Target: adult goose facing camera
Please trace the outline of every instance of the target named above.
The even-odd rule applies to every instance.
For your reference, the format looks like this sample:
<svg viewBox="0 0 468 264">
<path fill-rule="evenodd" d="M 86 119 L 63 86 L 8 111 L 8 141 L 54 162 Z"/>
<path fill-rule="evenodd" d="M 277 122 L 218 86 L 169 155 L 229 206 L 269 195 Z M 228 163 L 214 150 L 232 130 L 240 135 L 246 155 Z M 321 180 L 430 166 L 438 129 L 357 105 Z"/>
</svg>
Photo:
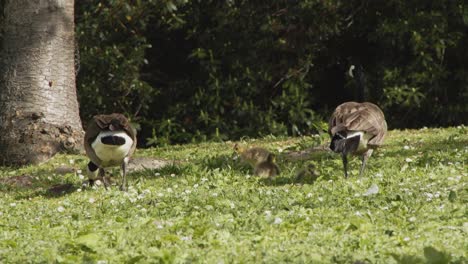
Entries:
<svg viewBox="0 0 468 264">
<path fill-rule="evenodd" d="M 124 115 L 117 113 L 106 115 L 97 115 L 92 118 L 85 133 L 84 145 L 86 153 L 90 160 L 87 166 L 90 186 L 91 186 L 98 175 L 102 177 L 104 185 L 107 189 L 108 184 L 105 178 L 105 169 L 111 167 L 120 166 L 122 178 L 120 189 L 124 191 L 127 189 L 126 171 L 129 160 L 136 148 L 136 131 L 131 126 L 128 120 Z"/>
</svg>

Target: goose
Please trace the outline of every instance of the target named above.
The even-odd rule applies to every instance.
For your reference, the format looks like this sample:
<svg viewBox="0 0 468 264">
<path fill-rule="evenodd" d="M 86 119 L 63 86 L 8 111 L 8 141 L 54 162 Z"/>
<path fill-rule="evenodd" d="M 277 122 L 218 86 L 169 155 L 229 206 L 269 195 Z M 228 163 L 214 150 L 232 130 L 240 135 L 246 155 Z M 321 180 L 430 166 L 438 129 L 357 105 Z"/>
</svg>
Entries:
<svg viewBox="0 0 468 264">
<path fill-rule="evenodd" d="M 296 182 L 307 181 L 315 181 L 320 176 L 320 172 L 316 169 L 316 165 L 313 163 L 309 163 L 300 170 L 296 175 Z"/>
<path fill-rule="evenodd" d="M 98 175 L 102 177 L 104 185 L 107 189 L 107 182 L 104 177 L 106 169 L 111 167 L 120 166 L 121 168 L 122 181 L 119 189 L 126 192 L 127 188 L 126 171 L 129 160 L 136 148 L 136 131 L 130 124 L 128 120 L 124 115 L 117 113 L 106 115 L 95 115 L 89 123 L 85 134 L 84 145 L 86 153 L 90 160 L 87 166 L 89 180 L 89 184 L 93 185 L 95 180 Z"/>
<path fill-rule="evenodd" d="M 359 177 L 363 174 L 367 161 L 375 149 L 382 145 L 387 131 L 387 125 L 384 114 L 378 106 L 369 102 L 345 102 L 336 107 L 329 121 L 329 127 L 328 132 L 331 138 L 330 149 L 335 152 L 341 154 L 343 163 L 345 177 L 348 177 L 347 166 L 348 161 L 347 158 L 348 154 L 361 156 L 362 163 L 360 168 Z M 360 89 L 360 97 L 364 97 L 365 89 L 363 82 L 362 67 L 359 67 L 358 76 L 362 76 L 358 80 L 358 85 Z M 353 77 L 352 72 L 355 69 L 353 64 L 349 71 L 350 76 Z"/>
<path fill-rule="evenodd" d="M 247 149 L 235 143 L 234 148 L 235 152 L 239 155 L 242 161 L 249 164 L 253 167 L 262 162 L 267 161 L 268 158 L 271 153 L 267 150 L 263 148 L 259 147 L 255 147 L 249 148 Z"/>
<path fill-rule="evenodd" d="M 259 163 L 255 165 L 254 171 L 254 175 L 256 175 L 265 178 L 273 178 L 278 175 L 280 174 L 280 172 L 279 168 L 275 163 L 275 155 L 270 153 L 268 155 L 266 160 Z"/>
</svg>

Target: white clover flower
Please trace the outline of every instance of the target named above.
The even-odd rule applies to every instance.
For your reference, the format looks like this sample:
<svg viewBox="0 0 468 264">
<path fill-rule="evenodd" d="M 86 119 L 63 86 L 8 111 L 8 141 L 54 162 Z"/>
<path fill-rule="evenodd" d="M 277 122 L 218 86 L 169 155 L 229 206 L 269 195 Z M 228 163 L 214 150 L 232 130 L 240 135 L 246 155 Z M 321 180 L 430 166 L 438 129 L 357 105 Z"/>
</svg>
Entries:
<svg viewBox="0 0 468 264">
<path fill-rule="evenodd" d="M 435 196 L 431 193 L 425 193 L 425 194 L 429 200 L 430 199 L 431 199 Z"/>
<path fill-rule="evenodd" d="M 95 199 L 92 197 L 90 198 L 89 199 L 89 203 L 95 203 Z"/>
<path fill-rule="evenodd" d="M 408 164 L 409 163 L 414 161 L 410 158 L 406 158 L 405 160 Z"/>
<path fill-rule="evenodd" d="M 83 173 L 82 172 L 81 168 L 80 170 L 79 168 L 76 172 L 79 174 Z"/>
<path fill-rule="evenodd" d="M 82 190 L 83 189 L 79 188 L 78 187 L 77 192 L 81 192 Z"/>
<path fill-rule="evenodd" d="M 409 150 L 411 148 L 407 145 L 406 144 L 403 148 L 406 150 Z"/>
<path fill-rule="evenodd" d="M 410 241 L 410 238 L 408 237 L 406 237 L 402 240 L 406 241 Z"/>
<path fill-rule="evenodd" d="M 177 175 L 173 173 L 169 175 L 172 177 L 175 177 Z"/>
<path fill-rule="evenodd" d="M 269 210 L 268 210 L 264 212 L 266 216 L 267 217 L 271 217 L 271 213 L 273 213 Z"/>
<path fill-rule="evenodd" d="M 96 180 L 95 183 L 95 185 L 100 186 L 102 185 L 102 181 L 98 180 Z"/>
<path fill-rule="evenodd" d="M 59 206 L 57 209 L 58 212 L 64 212 L 65 210 L 66 209 L 62 206 Z"/>
<path fill-rule="evenodd" d="M 376 184 L 372 184 L 367 191 L 362 195 L 367 196 L 368 196 L 376 194 L 379 192 L 379 188 Z"/>
<path fill-rule="evenodd" d="M 84 175 L 80 174 L 78 174 L 79 179 L 82 180 L 85 178 Z"/>
<path fill-rule="evenodd" d="M 416 217 L 413 216 L 409 218 L 408 221 L 413 222 L 417 221 L 416 220 Z"/>
<path fill-rule="evenodd" d="M 362 216 L 362 213 L 360 211 L 356 211 L 355 214 L 357 216 Z"/>
<path fill-rule="evenodd" d="M 281 224 L 283 221 L 281 218 L 277 217 L 276 217 L 274 221 L 274 224 Z"/>
<path fill-rule="evenodd" d="M 216 193 L 212 193 L 213 198 L 214 197 L 217 197 L 218 195 L 218 193 L 214 192 Z"/>
<path fill-rule="evenodd" d="M 323 197 L 318 197 L 318 199 L 321 203 L 322 202 L 324 201 Z"/>
<path fill-rule="evenodd" d="M 199 184 L 195 184 L 194 183 L 193 188 L 198 188 L 199 186 Z"/>
<path fill-rule="evenodd" d="M 166 190 L 168 193 L 172 193 L 173 192 L 172 188 L 168 188 Z"/>
<path fill-rule="evenodd" d="M 160 176 L 160 173 L 158 172 L 153 174 L 156 176 Z"/>
<path fill-rule="evenodd" d="M 230 204 L 230 208 L 233 209 L 236 207 L 234 203 L 232 201 Z"/>
<path fill-rule="evenodd" d="M 188 241 L 192 240 L 192 237 L 190 236 L 185 236 L 181 237 L 181 240 L 184 241 Z"/>
<path fill-rule="evenodd" d="M 16 207 L 17 204 L 15 203 L 10 203 L 11 208 L 12 207 Z"/>
<path fill-rule="evenodd" d="M 312 193 L 308 193 L 306 196 L 307 198 L 311 198 L 313 196 Z"/>
<path fill-rule="evenodd" d="M 159 197 L 163 197 L 165 195 L 162 193 L 158 193 L 157 196 Z"/>
<path fill-rule="evenodd" d="M 70 164 L 74 164 L 75 162 L 75 160 L 71 159 L 69 161 Z"/>
<path fill-rule="evenodd" d="M 208 181 L 208 179 L 206 178 L 202 178 L 201 181 L 204 182 Z"/>
</svg>

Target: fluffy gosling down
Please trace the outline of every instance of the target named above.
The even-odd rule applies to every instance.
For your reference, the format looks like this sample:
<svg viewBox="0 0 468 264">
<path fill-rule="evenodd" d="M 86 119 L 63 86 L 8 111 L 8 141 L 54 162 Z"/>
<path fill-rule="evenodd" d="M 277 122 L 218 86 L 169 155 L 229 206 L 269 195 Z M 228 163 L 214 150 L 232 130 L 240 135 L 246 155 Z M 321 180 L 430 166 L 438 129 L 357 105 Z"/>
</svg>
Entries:
<svg viewBox="0 0 468 264">
<path fill-rule="evenodd" d="M 257 164 L 256 165 L 254 169 L 254 174 L 263 178 L 273 178 L 281 173 L 278 167 L 275 163 L 275 155 L 270 153 L 268 155 L 266 160 L 261 162 Z"/>
<path fill-rule="evenodd" d="M 341 154 L 343 163 L 345 177 L 348 177 L 347 166 L 348 161 L 347 156 L 348 154 L 361 156 L 362 164 L 360 169 L 359 176 L 363 174 L 366 164 L 374 149 L 382 145 L 387 131 L 387 124 L 382 110 L 374 104 L 367 102 L 362 103 L 352 102 L 347 102 L 338 106 L 333 113 L 329 121 L 329 127 L 328 132 L 331 138 L 330 150 Z"/>
<path fill-rule="evenodd" d="M 87 167 L 89 180 L 91 186 L 98 175 L 103 179 L 104 186 L 107 188 L 108 184 L 105 178 L 105 169 L 117 166 L 121 166 L 121 170 L 122 180 L 120 189 L 126 191 L 127 187 L 126 172 L 129 160 L 136 148 L 136 133 L 135 129 L 131 127 L 129 121 L 124 115 L 117 113 L 106 115 L 96 115 L 89 123 L 85 135 L 84 145 L 86 153 L 90 160 Z"/>
<path fill-rule="evenodd" d="M 268 158 L 271 153 L 267 150 L 263 148 L 257 147 L 249 148 L 247 149 L 235 143 L 234 148 L 235 152 L 239 155 L 242 161 L 249 164 L 253 167 L 262 162 L 267 161 Z"/>
</svg>

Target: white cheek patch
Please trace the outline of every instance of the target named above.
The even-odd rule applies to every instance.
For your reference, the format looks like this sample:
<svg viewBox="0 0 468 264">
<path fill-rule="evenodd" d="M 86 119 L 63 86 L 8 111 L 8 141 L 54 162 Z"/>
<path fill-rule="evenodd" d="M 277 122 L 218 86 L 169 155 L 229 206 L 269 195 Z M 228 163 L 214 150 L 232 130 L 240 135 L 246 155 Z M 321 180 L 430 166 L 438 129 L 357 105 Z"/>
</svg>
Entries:
<svg viewBox="0 0 468 264">
<path fill-rule="evenodd" d="M 124 131 L 105 131 L 100 133 L 92 143 L 91 146 L 93 148 L 96 155 L 99 159 L 105 163 L 119 163 L 123 161 L 127 156 L 132 147 L 133 141 Z M 125 143 L 122 145 L 108 145 L 102 143 L 101 138 L 105 137 L 108 136 L 116 136 L 125 139 Z"/>
<path fill-rule="evenodd" d="M 349 131 L 346 138 L 350 138 L 352 137 L 359 136 L 359 143 L 358 147 L 356 151 L 360 152 L 361 151 L 367 148 L 367 144 L 372 135 L 365 133 L 362 131 Z"/>
</svg>

